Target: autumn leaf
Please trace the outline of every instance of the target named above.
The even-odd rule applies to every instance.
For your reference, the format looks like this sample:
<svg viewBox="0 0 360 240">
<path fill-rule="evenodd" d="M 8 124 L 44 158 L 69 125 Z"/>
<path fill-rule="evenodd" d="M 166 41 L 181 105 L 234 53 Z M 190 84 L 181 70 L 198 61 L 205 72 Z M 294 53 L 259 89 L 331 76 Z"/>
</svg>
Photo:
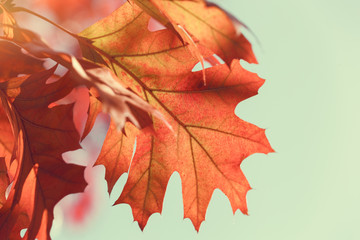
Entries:
<svg viewBox="0 0 360 240">
<path fill-rule="evenodd" d="M 73 123 L 73 105 L 62 105 L 49 108 L 50 104 L 66 96 L 72 89 L 67 76 L 66 76 L 51 84 L 46 84 L 47 80 L 52 77 L 56 67 L 48 70 L 23 76 L 12 78 L 5 82 L 0 83 L 0 95 L 2 104 L 14 117 L 11 122 L 16 137 L 14 157 L 13 161 L 19 164 L 9 196 L 0 211 L 0 235 L 6 239 L 21 239 L 19 231 L 24 228 L 28 228 L 24 239 L 51 239 L 49 234 L 53 219 L 53 209 L 56 203 L 68 194 L 83 191 L 86 185 L 83 175 L 84 167 L 65 163 L 62 158 L 62 153 L 80 148 L 79 141 L 79 135 Z"/>
<path fill-rule="evenodd" d="M 80 35 L 93 41 L 93 46 L 123 82 L 129 86 L 139 95 L 162 112 L 172 128 L 168 128 L 162 121 L 153 118 L 155 134 L 137 130 L 129 125 L 125 128 L 126 137 L 121 133 L 116 133 L 111 125 L 97 164 L 104 164 L 110 192 L 119 176 L 130 168 L 128 180 L 121 195 L 115 204 L 127 203 L 131 206 L 135 219 L 143 230 L 151 214 L 161 212 L 164 195 L 169 178 L 174 171 L 178 171 L 182 179 L 184 208 L 184 217 L 190 218 L 197 230 L 204 219 L 207 207 L 214 189 L 219 188 L 228 196 L 234 212 L 238 209 L 247 214 L 246 194 L 250 187 L 240 168 L 241 162 L 248 156 L 254 153 L 268 153 L 273 151 L 266 138 L 264 130 L 242 120 L 233 113 L 238 103 L 256 94 L 264 81 L 255 74 L 249 72 L 242 68 L 238 60 L 233 60 L 230 65 L 222 64 L 206 69 L 207 86 L 204 85 L 201 71 L 191 72 L 198 60 L 191 52 L 189 45 L 181 41 L 171 29 L 152 32 L 146 30 L 150 19 L 148 14 L 134 4 L 126 3 L 116 12 L 83 31 Z M 200 54 L 210 59 L 214 53 L 204 45 L 199 45 Z M 137 140 L 137 148 L 130 167 L 130 163 L 135 135 Z M 213 8 L 198 10 L 213 12 Z M 139 32 L 139 28 L 144 30 Z"/>
<path fill-rule="evenodd" d="M 164 0 L 135 0 L 134 2 L 146 11 L 150 15 L 166 26 L 180 26 L 188 32 L 202 45 L 208 48 L 216 54 L 229 65 L 230 65 L 233 59 L 243 59 L 251 63 L 258 63 L 252 51 L 251 45 L 241 32 L 241 25 L 239 21 L 230 16 L 220 8 L 214 4 L 210 4 L 202 0 L 187 1 L 177 0 L 170 1 Z"/>
</svg>

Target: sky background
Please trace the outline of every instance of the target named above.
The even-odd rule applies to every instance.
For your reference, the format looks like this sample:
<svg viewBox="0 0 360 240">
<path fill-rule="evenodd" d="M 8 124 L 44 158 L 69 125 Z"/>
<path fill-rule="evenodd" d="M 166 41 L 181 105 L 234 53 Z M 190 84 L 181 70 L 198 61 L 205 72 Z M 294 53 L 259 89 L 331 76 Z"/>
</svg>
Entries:
<svg viewBox="0 0 360 240">
<path fill-rule="evenodd" d="M 305 0 L 301 1 L 285 0 L 223 0 L 218 2 L 224 8 L 249 26 L 260 41 L 260 46 L 250 34 L 249 38 L 254 44 L 254 49 L 260 64 L 250 68 L 267 80 L 258 95 L 239 104 L 236 113 L 243 119 L 266 129 L 266 135 L 276 152 L 268 155 L 256 154 L 246 159 L 241 166 L 253 189 L 247 195 L 249 216 L 245 216 L 238 211 L 233 215 L 228 201 L 224 194 L 216 190 L 209 206 L 205 222 L 201 225 L 200 232 L 196 232 L 188 219 L 183 220 L 180 178 L 178 174 L 172 175 L 165 198 L 163 214 L 154 214 L 142 233 L 134 222 L 129 205 L 111 206 L 119 195 L 126 178 L 122 177 L 116 193 L 108 200 L 104 181 L 100 181 L 99 200 L 90 220 L 81 229 L 65 223 L 61 224 L 61 213 L 57 210 L 52 236 L 54 240 L 93 240 L 102 239 L 143 240 L 183 239 L 196 240 L 231 239 L 254 240 L 322 240 L 360 240 L 359 224 L 360 220 L 360 158 L 359 154 L 360 134 L 360 79 L 359 75 L 360 35 L 360 2 L 356 0 L 335 1 L 331 0 Z M 103 179 L 104 171 L 103 167 L 96 167 L 92 173 Z"/>
</svg>

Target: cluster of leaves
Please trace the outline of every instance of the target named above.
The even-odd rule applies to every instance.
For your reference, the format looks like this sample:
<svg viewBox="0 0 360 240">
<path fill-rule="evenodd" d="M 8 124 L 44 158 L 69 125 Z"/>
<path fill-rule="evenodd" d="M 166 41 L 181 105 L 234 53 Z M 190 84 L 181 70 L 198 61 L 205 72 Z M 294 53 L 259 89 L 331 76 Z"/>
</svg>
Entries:
<svg viewBox="0 0 360 240">
<path fill-rule="evenodd" d="M 90 132 L 99 113 L 104 112 L 111 114 L 111 122 L 100 154 L 95 164 L 105 166 L 109 194 L 122 173 L 129 173 L 128 180 L 116 204 L 125 203 L 130 204 L 135 219 L 143 230 L 151 214 L 161 212 L 164 195 L 168 181 L 173 172 L 177 171 L 181 176 L 185 219 L 189 217 L 198 231 L 213 192 L 217 187 L 226 194 L 234 212 L 238 209 L 247 214 L 246 194 L 250 187 L 240 168 L 241 162 L 252 153 L 268 153 L 273 151 L 267 140 L 263 129 L 239 119 L 234 113 L 235 106 L 241 101 L 255 95 L 264 81 L 255 74 L 243 69 L 238 60 L 242 59 L 251 63 L 257 63 L 250 44 L 239 30 L 243 25 L 219 7 L 202 0 L 185 1 L 145 0 L 129 0 L 113 13 L 78 34 L 70 32 L 28 9 L 17 7 L 10 1 L 2 1 L 0 5 L 2 20 L 0 42 L 0 239 L 21 239 L 19 231 L 28 228 L 23 239 L 49 239 L 54 206 L 66 195 L 83 191 L 87 184 L 84 178 L 84 167 L 63 162 L 62 153 L 80 148 L 79 144 Z M 71 54 L 57 51 L 45 43 L 39 35 L 18 25 L 13 12 L 25 12 L 41 17 L 76 39 L 82 52 L 82 57 L 76 57 Z M 75 88 L 86 85 L 87 89 L 88 113 L 85 119 L 76 119 L 73 115 L 74 104 L 57 104 Z M 51 68 L 44 67 L 44 62 L 49 58 L 57 63 Z M 61 64 L 68 72 L 59 76 L 55 71 Z M 149 30 L 149 24 L 162 25 L 162 29 Z M 83 132 L 77 126 L 77 121 L 86 121 Z M 195 65 L 200 62 L 202 70 L 192 71 Z M 134 157 L 133 152 L 135 138 L 137 142 Z M 205 69 L 204 62 L 212 66 Z"/>
</svg>

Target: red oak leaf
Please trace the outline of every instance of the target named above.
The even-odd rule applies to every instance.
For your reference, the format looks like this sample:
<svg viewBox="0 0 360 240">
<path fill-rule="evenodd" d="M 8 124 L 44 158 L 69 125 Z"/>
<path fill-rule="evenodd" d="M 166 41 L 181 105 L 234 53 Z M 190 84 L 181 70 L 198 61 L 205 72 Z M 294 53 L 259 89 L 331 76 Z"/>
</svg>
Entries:
<svg viewBox="0 0 360 240">
<path fill-rule="evenodd" d="M 86 185 L 83 175 L 84 167 L 65 163 L 62 158 L 62 153 L 79 148 L 79 135 L 73 123 L 73 105 L 64 105 L 48 108 L 50 104 L 66 96 L 72 89 L 66 76 L 51 84 L 46 84 L 47 80 L 52 77 L 56 67 L 48 70 L 20 77 L 12 78 L 5 82 L 0 83 L 0 97 L 5 110 L 10 116 L 12 128 L 16 137 L 13 161 L 17 162 L 18 166 L 9 196 L 0 211 L 0 235 L 5 239 L 20 239 L 20 229 L 29 228 L 23 239 L 51 239 L 49 234 L 53 218 L 53 209 L 56 203 L 68 194 L 83 191 Z"/>
<path fill-rule="evenodd" d="M 197 230 L 204 219 L 207 207 L 214 189 L 219 188 L 228 196 L 234 212 L 239 209 L 246 214 L 246 194 L 250 187 L 240 168 L 241 161 L 253 153 L 268 153 L 273 151 L 266 138 L 264 130 L 242 120 L 234 114 L 234 109 L 239 102 L 256 94 L 263 81 L 258 76 L 243 69 L 238 60 L 232 60 L 230 67 L 224 64 L 205 69 L 207 85 L 204 86 L 202 72 L 191 72 L 198 61 L 197 57 L 191 54 L 191 46 L 181 41 L 171 29 L 152 32 L 146 30 L 150 19 L 149 15 L 134 4 L 126 3 L 116 12 L 83 31 L 80 35 L 93 41 L 93 48 L 99 53 L 118 76 L 139 95 L 162 112 L 172 128 L 161 121 L 153 118 L 155 134 L 139 131 L 129 125 L 125 129 L 126 137 L 121 133 L 117 133 L 111 125 L 97 164 L 104 164 L 110 192 L 117 178 L 130 167 L 128 180 L 120 197 L 115 203 L 127 203 L 131 205 L 135 219 L 143 230 L 150 215 L 156 212 L 161 212 L 164 195 L 169 178 L 174 171 L 178 171 L 182 180 L 185 217 L 190 218 Z M 212 59 L 213 53 L 211 49 L 206 49 L 205 44 L 197 46 L 202 56 Z M 131 166 L 130 162 L 135 135 L 137 139 L 137 148 Z M 198 8 L 199 14 L 212 13 L 214 8 Z M 228 19 L 225 14 L 219 20 Z M 99 61 L 97 56 L 93 61 Z"/>
</svg>

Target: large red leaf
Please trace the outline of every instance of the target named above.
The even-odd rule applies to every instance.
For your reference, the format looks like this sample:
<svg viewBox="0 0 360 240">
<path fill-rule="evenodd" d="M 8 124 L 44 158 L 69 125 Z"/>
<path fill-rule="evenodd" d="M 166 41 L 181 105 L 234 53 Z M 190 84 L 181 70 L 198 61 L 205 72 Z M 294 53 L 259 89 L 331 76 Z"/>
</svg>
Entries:
<svg viewBox="0 0 360 240">
<path fill-rule="evenodd" d="M 230 67 L 225 64 L 206 69 L 207 86 L 203 83 L 202 72 L 191 72 L 198 59 L 192 55 L 188 45 L 179 40 L 172 30 L 166 30 L 151 32 L 146 30 L 150 17 L 144 11 L 133 4 L 127 3 L 111 15 L 82 32 L 80 35 L 93 41 L 94 47 L 118 76 L 124 82 L 151 104 L 161 110 L 170 124 L 171 128 L 161 121 L 154 119 L 155 135 L 127 127 L 125 129 L 126 137 L 110 128 L 97 164 L 104 164 L 107 169 L 106 174 L 110 190 L 119 175 L 127 171 L 133 146 L 133 139 L 137 134 L 137 148 L 130 168 L 128 180 L 120 197 L 115 203 L 127 203 L 131 205 L 135 219 L 143 229 L 150 215 L 156 212 L 161 212 L 164 195 L 169 178 L 174 171 L 178 171 L 182 180 L 185 217 L 190 218 L 197 230 L 204 219 L 207 207 L 214 189 L 219 188 L 227 195 L 234 211 L 239 209 L 246 214 L 246 194 L 250 187 L 240 168 L 241 161 L 253 153 L 268 153 L 273 151 L 266 138 L 264 130 L 239 119 L 233 112 L 239 102 L 256 94 L 259 87 L 263 84 L 263 80 L 256 75 L 245 70 L 241 67 L 238 60 L 233 60 Z M 199 44 L 199 50 L 203 56 L 211 58 L 213 53 Z M 205 8 L 198 11 L 202 11 L 213 10 Z"/>
<path fill-rule="evenodd" d="M 18 166 L 11 191 L 8 198 L 0 211 L 0 235 L 5 239 L 21 239 L 19 231 L 24 228 L 29 228 L 24 239 L 51 239 L 49 234 L 53 218 L 53 209 L 56 203 L 68 194 L 83 191 L 86 185 L 83 175 L 84 167 L 65 163 L 62 158 L 62 153 L 79 148 L 79 135 L 73 123 L 73 105 L 62 105 L 49 108 L 50 104 L 66 96 L 72 89 L 68 75 L 53 83 L 46 84 L 47 80 L 53 76 L 55 68 L 48 70 L 20 77 L 12 78 L 5 82 L 0 83 L 0 97 L 5 110 L 11 119 L 12 128 L 16 137 L 14 157 L 13 161 L 17 162 Z"/>
</svg>

